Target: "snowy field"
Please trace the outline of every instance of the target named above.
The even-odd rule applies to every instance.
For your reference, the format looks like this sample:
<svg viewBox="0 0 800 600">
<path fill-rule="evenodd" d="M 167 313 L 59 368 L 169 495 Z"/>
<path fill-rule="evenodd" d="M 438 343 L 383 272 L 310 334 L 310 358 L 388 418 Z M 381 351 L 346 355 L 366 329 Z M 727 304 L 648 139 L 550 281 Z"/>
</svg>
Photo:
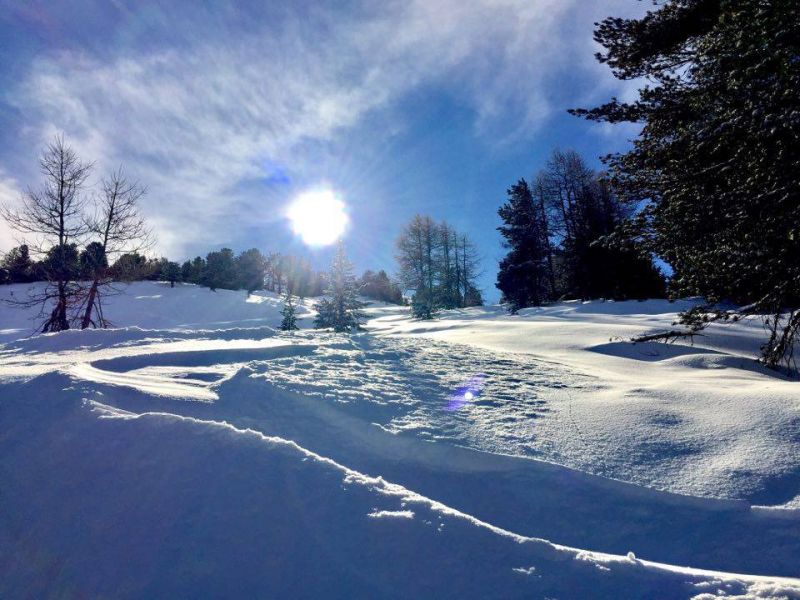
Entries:
<svg viewBox="0 0 800 600">
<path fill-rule="evenodd" d="M 300 310 L 302 332 L 276 332 L 281 304 L 276 296 L 137 282 L 109 301 L 107 313 L 118 329 L 32 336 L 31 315 L 0 305 L 0 598 L 354 597 L 631 598 L 800 598 L 800 384 L 759 367 L 753 360 L 764 332 L 758 322 L 713 326 L 693 344 L 628 344 L 626 338 L 668 326 L 686 302 L 565 303 L 508 316 L 498 306 L 451 311 L 432 322 L 411 321 L 402 307 L 371 306 L 366 332 L 350 336 L 311 331 L 310 301 Z M 0 297 L 25 295 L 26 286 L 3 286 Z"/>
</svg>

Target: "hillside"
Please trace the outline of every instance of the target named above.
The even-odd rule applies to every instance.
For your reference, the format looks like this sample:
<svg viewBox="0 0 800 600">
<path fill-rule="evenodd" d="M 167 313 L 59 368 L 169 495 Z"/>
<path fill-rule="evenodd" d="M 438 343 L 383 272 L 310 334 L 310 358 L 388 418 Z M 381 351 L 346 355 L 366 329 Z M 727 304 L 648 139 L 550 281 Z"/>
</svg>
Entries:
<svg viewBox="0 0 800 600">
<path fill-rule="evenodd" d="M 756 322 L 711 327 L 694 345 L 628 344 L 624 338 L 669 324 L 684 304 L 659 301 L 564 303 L 509 316 L 496 306 L 451 311 L 432 322 L 412 321 L 403 307 L 370 306 L 367 331 L 350 336 L 314 331 L 278 332 L 280 299 L 275 296 L 145 282 L 123 287 L 106 308 L 117 329 L 29 336 L 32 316 L 0 305 L 0 568 L 0 597 L 403 597 L 712 598 L 800 598 L 800 426 L 798 385 L 754 363 L 762 330 Z M 5 286 L 0 296 L 25 294 L 25 286 Z M 312 313 L 307 300 L 300 326 L 309 327 Z"/>
</svg>

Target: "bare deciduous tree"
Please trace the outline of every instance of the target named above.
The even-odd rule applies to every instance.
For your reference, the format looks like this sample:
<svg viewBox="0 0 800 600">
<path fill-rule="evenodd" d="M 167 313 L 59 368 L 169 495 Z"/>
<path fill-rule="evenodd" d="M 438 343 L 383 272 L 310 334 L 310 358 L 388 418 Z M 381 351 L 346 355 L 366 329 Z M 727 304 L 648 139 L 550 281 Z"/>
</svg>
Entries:
<svg viewBox="0 0 800 600">
<path fill-rule="evenodd" d="M 38 190 L 29 188 L 22 199 L 22 204 L 19 208 L 2 207 L 2 215 L 12 228 L 21 233 L 34 236 L 35 242 L 29 246 L 36 255 L 45 255 L 44 270 L 48 282 L 43 291 L 31 293 L 27 300 L 14 301 L 20 305 L 41 307 L 41 317 L 46 317 L 41 327 L 42 332 L 62 331 L 69 328 L 69 310 L 79 296 L 80 285 L 75 281 L 77 276 L 77 252 L 75 244 L 88 231 L 83 216 L 85 201 L 83 189 L 93 164 L 82 162 L 72 148 L 67 145 L 63 137 L 59 135 L 48 145 L 39 161 L 40 170 L 45 181 Z M 48 314 L 48 309 L 53 301 L 54 305 Z"/>
<path fill-rule="evenodd" d="M 121 167 L 101 182 L 101 194 L 96 201 L 94 217 L 86 222 L 88 232 L 97 238 L 99 260 L 95 261 L 88 273 L 91 283 L 85 298 L 80 325 L 83 330 L 89 327 L 105 327 L 109 325 L 103 314 L 102 305 L 103 296 L 111 287 L 112 279 L 108 270 L 113 258 L 124 253 L 140 253 L 152 246 L 153 241 L 151 232 L 140 215 L 138 201 L 147 191 L 137 182 L 127 180 Z"/>
</svg>

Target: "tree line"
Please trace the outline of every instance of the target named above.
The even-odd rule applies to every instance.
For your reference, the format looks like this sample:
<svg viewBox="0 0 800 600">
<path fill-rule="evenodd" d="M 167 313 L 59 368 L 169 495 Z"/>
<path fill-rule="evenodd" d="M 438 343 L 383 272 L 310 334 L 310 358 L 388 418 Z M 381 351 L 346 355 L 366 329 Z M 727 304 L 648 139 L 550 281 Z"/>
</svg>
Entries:
<svg viewBox="0 0 800 600">
<path fill-rule="evenodd" d="M 104 299 L 121 291 L 115 284 L 140 280 L 165 280 L 173 286 L 181 281 L 216 289 L 245 290 L 248 294 L 261 289 L 291 296 L 318 297 L 331 287 L 330 274 L 315 270 L 306 259 L 277 252 L 265 254 L 254 247 L 237 255 L 227 247 L 179 264 L 166 258 L 148 258 L 145 253 L 154 245 L 154 238 L 139 211 L 139 202 L 146 192 L 144 186 L 127 178 L 122 167 L 100 179 L 99 192 L 89 193 L 87 182 L 94 167 L 93 163 L 82 161 L 62 136 L 56 136 L 43 151 L 39 161 L 42 184 L 26 191 L 19 206 L 0 206 L 0 215 L 20 234 L 35 240 L 36 244 L 24 243 L 8 251 L 0 262 L 0 284 L 41 282 L 45 285 L 29 287 L 26 295 L 11 296 L 5 303 L 24 308 L 39 308 L 41 332 L 55 332 L 71 328 L 108 327 L 111 323 L 104 311 Z M 354 281 L 356 293 L 380 301 L 400 304 L 404 301 L 400 288 L 384 271 L 368 271 Z"/>
<path fill-rule="evenodd" d="M 497 211 L 503 223 L 498 229 L 508 253 L 500 262 L 496 285 L 511 312 L 559 299 L 639 299 L 665 296 L 665 278 L 654 264 L 652 256 L 633 245 L 609 245 L 607 239 L 632 213 L 632 208 L 622 203 L 605 177 L 587 166 L 583 158 L 577 152 L 554 150 L 545 165 L 529 183 L 523 178 L 507 190 L 508 199 Z"/>
</svg>

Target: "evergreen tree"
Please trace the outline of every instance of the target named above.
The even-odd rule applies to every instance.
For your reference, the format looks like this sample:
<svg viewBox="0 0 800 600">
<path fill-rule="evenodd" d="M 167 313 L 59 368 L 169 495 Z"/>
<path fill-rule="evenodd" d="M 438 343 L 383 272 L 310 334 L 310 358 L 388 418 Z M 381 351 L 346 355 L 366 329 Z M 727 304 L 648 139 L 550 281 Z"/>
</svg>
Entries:
<svg viewBox="0 0 800 600">
<path fill-rule="evenodd" d="M 111 274 L 114 279 L 118 281 L 135 281 L 143 279 L 148 275 L 149 267 L 147 259 L 136 252 L 122 254 L 111 267 Z"/>
<path fill-rule="evenodd" d="M 248 296 L 254 291 L 258 290 L 263 288 L 267 265 L 266 259 L 258 249 L 253 248 L 241 253 L 236 259 L 236 266 L 238 286 L 246 290 Z"/>
<path fill-rule="evenodd" d="M 510 252 L 501 260 L 497 280 L 497 286 L 512 312 L 528 306 L 536 306 L 549 299 L 550 277 L 548 258 L 550 254 L 544 219 L 534 204 L 532 193 L 527 182 L 523 178 L 508 190 L 508 200 L 497 212 L 505 224 L 498 228 L 504 239 L 504 245 Z"/>
<path fill-rule="evenodd" d="M 384 270 L 381 270 L 376 273 L 367 269 L 360 279 L 360 287 L 361 295 L 379 301 L 396 304 L 402 304 L 402 293 L 398 285 L 392 281 Z"/>
<path fill-rule="evenodd" d="M 287 288 L 284 298 L 283 306 L 281 311 L 282 319 L 280 329 L 286 331 L 291 331 L 299 329 L 296 323 L 296 307 L 293 294 L 289 288 Z"/>
<path fill-rule="evenodd" d="M 176 282 L 181 280 L 181 267 L 175 262 L 171 261 L 167 261 L 161 266 L 160 278 L 170 282 L 170 287 L 173 289 Z"/>
<path fill-rule="evenodd" d="M 80 276 L 80 264 L 78 248 L 75 243 L 56 245 L 49 249 L 42 263 L 42 267 L 49 281 L 76 281 Z"/>
<path fill-rule="evenodd" d="M 315 328 L 332 328 L 338 332 L 345 332 L 361 329 L 361 322 L 365 317 L 361 310 L 365 304 L 358 299 L 359 288 L 352 272 L 352 266 L 346 256 L 343 243 L 339 241 L 329 274 L 329 287 L 325 290 L 326 296 L 315 305 L 318 314 L 315 320 Z"/>
<path fill-rule="evenodd" d="M 80 254 L 80 267 L 81 277 L 86 280 L 91 281 L 101 276 L 108 267 L 108 260 L 101 242 L 91 242 Z"/>
<path fill-rule="evenodd" d="M 23 244 L 18 247 L 13 248 L 6 254 L 2 262 L 2 266 L 6 271 L 9 279 L 11 283 L 26 283 L 32 281 L 35 275 L 34 270 L 34 264 L 30 256 L 28 245 Z"/>
<path fill-rule="evenodd" d="M 183 269 L 189 274 L 188 278 L 184 273 L 183 280 L 187 282 L 201 285 L 206 268 L 206 260 L 199 256 L 196 256 L 190 263 L 189 267 L 187 267 L 185 262 Z"/>
<path fill-rule="evenodd" d="M 795 1 L 669 0 L 639 19 L 608 18 L 598 25 L 594 38 L 606 50 L 597 56 L 620 79 L 649 81 L 634 102 L 613 101 L 593 109 L 571 111 L 596 121 L 642 123 L 641 132 L 630 151 L 607 158 L 615 190 L 629 204 L 647 203 L 643 210 L 618 237 L 641 240 L 649 250 L 664 258 L 674 271 L 670 284 L 673 294 L 702 294 L 712 306 L 727 299 L 744 306 L 738 314 L 769 314 L 770 338 L 764 347 L 764 360 L 770 367 L 791 359 L 795 336 L 800 330 L 800 163 L 800 12 Z M 712 320 L 729 316 L 729 312 L 716 310 L 709 316 L 694 311 L 683 316 L 688 325 L 697 317 Z"/>
<path fill-rule="evenodd" d="M 186 260 L 181 266 L 181 278 L 184 282 L 191 283 L 195 283 L 193 275 L 192 261 Z"/>
<path fill-rule="evenodd" d="M 234 257 L 232 250 L 228 248 L 224 248 L 219 251 L 210 252 L 206 258 L 206 266 L 200 282 L 214 291 L 217 289 L 237 289 L 237 275 Z"/>
<path fill-rule="evenodd" d="M 463 304 L 464 307 L 484 306 L 484 300 L 480 289 L 471 284 L 468 287 L 464 297 Z"/>
</svg>

